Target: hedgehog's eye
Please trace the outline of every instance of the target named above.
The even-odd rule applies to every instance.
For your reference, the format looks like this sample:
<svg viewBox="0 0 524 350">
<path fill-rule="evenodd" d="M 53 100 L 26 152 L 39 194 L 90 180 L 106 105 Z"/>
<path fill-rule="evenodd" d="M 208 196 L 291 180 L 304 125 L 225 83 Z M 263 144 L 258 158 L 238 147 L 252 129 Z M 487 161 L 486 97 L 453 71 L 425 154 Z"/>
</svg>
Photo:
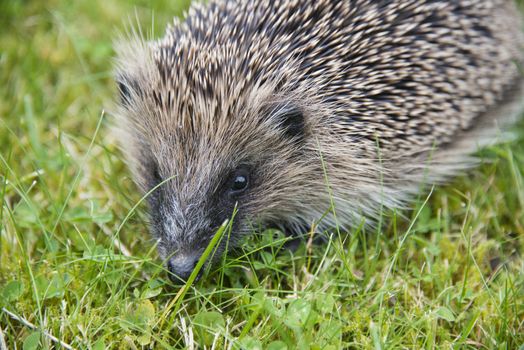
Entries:
<svg viewBox="0 0 524 350">
<path fill-rule="evenodd" d="M 229 188 L 230 194 L 235 195 L 241 194 L 243 192 L 248 188 L 249 184 L 249 172 L 247 168 L 241 167 L 234 172 L 231 177 L 230 182 Z"/>
<path fill-rule="evenodd" d="M 240 191 L 244 190 L 247 186 L 248 182 L 247 177 L 246 177 L 242 175 L 238 175 L 234 180 L 233 184 L 231 188 L 234 191 Z"/>
</svg>

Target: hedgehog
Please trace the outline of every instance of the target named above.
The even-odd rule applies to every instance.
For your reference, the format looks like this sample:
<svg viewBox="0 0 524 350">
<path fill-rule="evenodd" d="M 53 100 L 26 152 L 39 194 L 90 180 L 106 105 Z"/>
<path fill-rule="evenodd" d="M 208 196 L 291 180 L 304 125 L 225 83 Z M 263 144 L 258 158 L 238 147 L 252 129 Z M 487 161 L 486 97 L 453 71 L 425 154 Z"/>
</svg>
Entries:
<svg viewBox="0 0 524 350">
<path fill-rule="evenodd" d="M 516 118 L 522 109 L 523 83 L 519 68 L 523 61 L 524 36 L 521 31 L 522 22 L 515 3 L 508 0 L 212 0 L 204 4 L 193 4 L 183 20 L 175 19 L 161 39 L 146 39 L 137 31 L 116 41 L 116 79 L 119 95 L 115 126 L 125 157 L 139 188 L 146 194 L 152 234 L 158 240 L 158 250 L 174 281 L 187 281 L 216 231 L 229 219 L 230 234 L 219 242 L 205 266 L 212 266 L 229 248 L 240 246 L 246 236 L 261 228 L 277 228 L 293 239 L 314 227 L 321 233 L 335 227 L 348 231 L 363 222 L 372 224 L 381 210 L 404 208 L 424 184 L 440 182 L 475 163 L 472 152 L 497 138 L 504 126 Z"/>
</svg>

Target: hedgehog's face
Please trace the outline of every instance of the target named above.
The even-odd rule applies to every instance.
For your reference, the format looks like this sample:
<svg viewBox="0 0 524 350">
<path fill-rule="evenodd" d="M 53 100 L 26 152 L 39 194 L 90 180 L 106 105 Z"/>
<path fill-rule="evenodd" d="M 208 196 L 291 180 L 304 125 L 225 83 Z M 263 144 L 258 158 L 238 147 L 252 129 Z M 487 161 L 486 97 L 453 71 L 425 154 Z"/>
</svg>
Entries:
<svg viewBox="0 0 524 350">
<path fill-rule="evenodd" d="M 261 90 L 244 94 L 220 110 L 209 96 L 191 96 L 199 105 L 175 100 L 167 107 L 163 103 L 172 99 L 172 90 L 160 87 L 144 88 L 145 84 L 135 83 L 131 77 L 120 76 L 121 108 L 124 148 L 138 184 L 148 196 L 152 231 L 158 240 L 159 253 L 166 262 L 174 280 L 186 280 L 221 225 L 231 219 L 231 232 L 224 235 L 208 262 L 217 261 L 227 248 L 233 248 L 244 235 L 270 223 L 281 223 L 283 218 L 292 218 L 295 213 L 287 212 L 285 208 L 294 208 L 301 205 L 305 180 L 311 170 L 307 166 L 315 155 L 306 154 L 307 126 L 304 108 L 288 100 L 274 98 L 271 92 Z M 174 90 L 175 96 L 182 92 Z M 197 89 L 191 94 L 199 94 Z"/>
<path fill-rule="evenodd" d="M 312 188 L 313 184 L 322 184 L 323 175 L 315 141 L 310 136 L 310 130 L 317 127 L 310 119 L 312 107 L 305 95 L 294 90 L 286 93 L 280 82 L 270 82 L 267 78 L 263 86 L 254 81 L 256 74 L 245 74 L 244 69 L 252 65 L 240 61 L 225 47 L 223 53 L 217 48 L 211 53 L 204 48 L 192 48 L 190 42 L 182 42 L 180 47 L 168 43 L 154 48 L 139 39 L 117 47 L 120 59 L 117 77 L 120 93 L 119 128 L 123 148 L 138 184 L 148 196 L 152 231 L 158 240 L 159 253 L 176 279 L 186 280 L 219 228 L 226 220 L 230 220 L 231 232 L 227 232 L 215 248 L 213 257 L 208 263 L 219 260 L 226 250 L 234 247 L 244 235 L 270 224 L 295 227 L 304 221 L 303 211 L 312 212 L 303 204 L 320 190 Z M 301 213 L 297 208 L 305 208 Z"/>
<path fill-rule="evenodd" d="M 216 248 L 212 261 L 218 260 L 227 248 L 234 248 L 244 235 L 282 214 L 276 212 L 281 203 L 291 199 L 300 190 L 294 182 L 300 179 L 299 174 L 290 174 L 289 166 L 294 173 L 301 168 L 292 164 L 303 160 L 301 156 L 304 133 L 304 115 L 295 105 L 277 110 L 251 111 L 254 115 L 234 116 L 228 117 L 227 126 L 217 122 L 215 129 L 204 130 L 197 126 L 173 129 L 169 136 L 156 135 L 156 139 L 150 141 L 145 153 L 150 155 L 149 166 L 145 167 L 141 177 L 147 179 L 146 190 L 159 186 L 148 198 L 153 232 L 159 238 L 159 250 L 172 274 L 184 280 L 188 278 L 201 256 L 221 225 L 230 219 L 231 233 L 226 233 Z"/>
</svg>

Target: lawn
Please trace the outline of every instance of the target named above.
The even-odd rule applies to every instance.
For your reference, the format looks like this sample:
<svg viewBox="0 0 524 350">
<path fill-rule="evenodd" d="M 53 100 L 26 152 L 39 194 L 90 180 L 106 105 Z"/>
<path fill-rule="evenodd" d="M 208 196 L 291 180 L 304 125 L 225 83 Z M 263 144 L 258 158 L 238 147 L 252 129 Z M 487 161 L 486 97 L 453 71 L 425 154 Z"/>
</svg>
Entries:
<svg viewBox="0 0 524 350">
<path fill-rule="evenodd" d="M 115 89 L 112 79 L 112 39 L 130 23 L 139 23 L 156 37 L 161 36 L 164 26 L 188 6 L 187 1 L 126 1 L 10 0 L 0 1 L 0 347 L 11 349 L 167 349 L 171 348 L 258 349 L 400 349 L 524 349 L 524 121 L 517 124 L 515 138 L 478 153 L 484 163 L 445 186 L 425 188 L 411 210 L 400 213 L 385 212 L 381 225 L 374 229 L 355 228 L 349 235 L 333 235 L 331 241 L 323 245 L 304 244 L 294 253 L 282 248 L 283 234 L 268 230 L 248 240 L 238 256 L 229 258 L 192 287 L 178 288 L 170 284 L 147 228 L 147 212 L 122 160 L 115 136 L 110 132 L 111 110 Z"/>
</svg>

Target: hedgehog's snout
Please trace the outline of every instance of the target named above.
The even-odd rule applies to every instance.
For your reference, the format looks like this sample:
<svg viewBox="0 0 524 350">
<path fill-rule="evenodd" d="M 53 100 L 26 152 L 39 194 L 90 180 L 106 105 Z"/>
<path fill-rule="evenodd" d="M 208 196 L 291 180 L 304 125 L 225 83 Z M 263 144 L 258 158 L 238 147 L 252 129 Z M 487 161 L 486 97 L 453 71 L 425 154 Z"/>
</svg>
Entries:
<svg viewBox="0 0 524 350">
<path fill-rule="evenodd" d="M 159 249 L 160 253 L 164 258 L 169 278 L 176 284 L 183 284 L 187 281 L 197 265 L 208 242 L 206 229 L 189 229 L 185 226 L 175 228 L 169 225 L 168 229 L 164 228 L 159 241 Z M 198 280 L 202 272 L 201 270 L 196 280 Z"/>
<path fill-rule="evenodd" d="M 200 258 L 200 255 L 195 253 L 191 253 L 187 254 L 180 254 L 173 257 L 169 259 L 167 263 L 167 267 L 169 272 L 169 277 L 174 284 L 179 284 L 184 283 L 188 280 L 195 268 Z M 197 280 L 200 278 L 201 270 L 197 276 Z"/>
</svg>

